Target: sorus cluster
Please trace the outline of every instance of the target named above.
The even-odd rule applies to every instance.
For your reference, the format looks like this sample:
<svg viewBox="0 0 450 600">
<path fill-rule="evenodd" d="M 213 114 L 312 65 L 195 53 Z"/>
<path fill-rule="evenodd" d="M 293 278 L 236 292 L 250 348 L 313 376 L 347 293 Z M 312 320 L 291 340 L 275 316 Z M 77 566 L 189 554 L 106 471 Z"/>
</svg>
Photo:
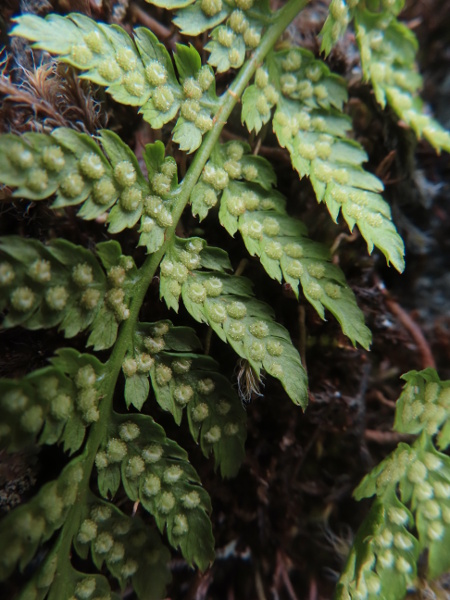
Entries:
<svg viewBox="0 0 450 600">
<path fill-rule="evenodd" d="M 51 367 L 37 377 L 29 381 L 25 380 L 23 385 L 14 381 L 14 387 L 4 394 L 1 403 L 5 413 L 4 422 L 0 428 L 0 437 L 15 439 L 18 435 L 13 434 L 16 428 L 20 433 L 20 437 L 27 436 L 34 438 L 42 431 L 45 423 L 45 428 L 42 434 L 44 443 L 55 443 L 60 439 L 65 425 L 74 415 L 75 410 L 83 419 L 84 423 L 89 424 L 99 419 L 98 406 L 98 393 L 95 387 L 96 383 L 96 372 L 90 364 L 79 369 L 73 381 Z"/>
<path fill-rule="evenodd" d="M 253 7 L 254 0 L 238 0 L 234 2 L 235 7 L 230 11 L 230 6 L 224 6 L 222 0 L 201 0 L 201 8 L 207 17 L 213 17 L 225 9 L 229 14 L 226 24 L 218 27 L 213 31 L 213 41 L 209 43 L 207 48 L 212 52 L 210 63 L 218 67 L 218 71 L 222 72 L 232 68 L 238 68 L 243 64 L 245 57 L 245 48 L 252 50 L 260 44 L 262 28 L 255 15 L 249 16 L 247 12 Z M 214 55 L 217 44 L 220 49 L 217 54 L 221 57 L 216 60 Z"/>
<path fill-rule="evenodd" d="M 96 386 L 97 376 L 95 370 L 91 365 L 87 364 L 78 370 L 74 380 L 77 389 L 76 404 L 77 408 L 81 414 L 85 423 L 90 424 L 99 420 L 100 414 L 98 409 L 99 403 L 99 393 Z"/>
<path fill-rule="evenodd" d="M 150 182 L 153 193 L 145 198 L 144 203 L 144 215 L 141 221 L 141 227 L 140 231 L 147 234 L 151 233 L 155 229 L 165 229 L 173 224 L 173 219 L 168 206 L 167 199 L 170 193 L 173 180 L 177 172 L 177 167 L 175 161 L 170 158 L 166 158 L 161 166 L 159 171 L 154 174 Z"/>
<path fill-rule="evenodd" d="M 130 312 L 126 300 L 126 292 L 125 288 L 127 284 L 127 272 L 131 271 L 134 267 L 134 262 L 130 257 L 122 256 L 119 264 L 110 267 L 107 273 L 108 282 L 113 287 L 110 287 L 105 296 L 105 302 L 108 308 L 113 312 L 115 317 L 118 322 L 128 319 Z"/>
<path fill-rule="evenodd" d="M 178 300 L 182 287 L 188 279 L 190 271 L 198 269 L 201 265 L 201 253 L 204 243 L 201 239 L 193 238 L 187 242 L 183 250 L 181 250 L 173 257 L 166 256 L 162 262 L 160 268 L 162 277 L 165 281 L 169 293 Z"/>
<path fill-rule="evenodd" d="M 105 560 L 108 565 L 119 577 L 126 579 L 136 574 L 142 564 L 155 563 L 155 557 L 149 558 L 154 550 L 145 530 L 138 521 L 119 515 L 106 504 L 95 504 L 90 507 L 90 512 L 81 523 L 76 539 L 81 544 L 89 544 L 94 552 Z"/>
<path fill-rule="evenodd" d="M 131 482 L 138 482 L 141 500 L 151 513 L 157 514 L 165 519 L 171 516 L 171 535 L 176 536 L 185 536 L 189 530 L 189 512 L 200 506 L 201 500 L 198 492 L 192 489 L 187 482 L 183 464 L 166 456 L 165 446 L 161 443 L 145 443 L 140 441 L 141 431 L 136 423 L 129 421 L 121 424 L 118 430 L 118 436 L 110 438 L 103 449 L 96 454 L 96 467 L 100 471 L 121 462 L 123 475 Z M 82 523 L 78 536 L 79 541 L 83 543 L 92 542 L 96 551 L 105 555 L 106 560 L 118 561 L 123 559 L 125 552 L 120 552 L 113 535 L 116 528 L 105 527 L 101 534 L 99 523 L 104 522 L 109 516 L 93 514 Z M 126 530 L 119 533 L 124 536 Z"/>
</svg>

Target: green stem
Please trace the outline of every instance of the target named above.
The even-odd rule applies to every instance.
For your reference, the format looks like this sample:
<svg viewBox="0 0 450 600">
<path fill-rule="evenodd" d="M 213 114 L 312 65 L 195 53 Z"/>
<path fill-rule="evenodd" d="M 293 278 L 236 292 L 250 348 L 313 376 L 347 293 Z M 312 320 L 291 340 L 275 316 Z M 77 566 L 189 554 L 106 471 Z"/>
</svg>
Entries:
<svg viewBox="0 0 450 600">
<path fill-rule="evenodd" d="M 240 70 L 232 85 L 221 97 L 213 128 L 205 137 L 193 160 L 179 189 L 174 195 L 172 213 L 174 225 L 167 229 L 164 244 L 158 251 L 148 256 L 139 271 L 139 278 L 134 288 L 129 317 L 122 325 L 112 353 L 107 363 L 107 372 L 102 391 L 103 399 L 100 404 L 100 417 L 97 423 L 91 428 L 84 453 L 85 457 L 85 489 L 87 489 L 89 478 L 98 448 L 105 437 L 109 420 L 106 414 L 111 412 L 115 388 L 127 351 L 133 347 L 133 334 L 148 287 L 157 270 L 159 264 L 175 235 L 175 229 L 188 202 L 192 191 L 199 178 L 206 163 L 231 113 L 257 69 L 285 29 L 303 7 L 307 4 L 308 0 L 290 0 L 277 14 L 273 24 L 268 28 L 258 48 Z"/>
</svg>

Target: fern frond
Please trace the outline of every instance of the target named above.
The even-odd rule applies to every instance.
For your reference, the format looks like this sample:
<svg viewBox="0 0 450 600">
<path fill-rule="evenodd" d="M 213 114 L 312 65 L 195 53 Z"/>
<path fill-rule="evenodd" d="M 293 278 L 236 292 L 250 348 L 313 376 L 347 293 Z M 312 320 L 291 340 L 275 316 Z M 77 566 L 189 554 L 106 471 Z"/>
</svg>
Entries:
<svg viewBox="0 0 450 600">
<path fill-rule="evenodd" d="M 58 325 L 69 338 L 89 328 L 92 332 L 87 342 L 97 350 L 112 347 L 117 336 L 118 324 L 129 317 L 128 304 L 136 271 L 133 259 L 122 255 L 120 246 L 116 241 L 97 244 L 97 252 L 107 270 L 106 276 L 94 254 L 88 250 L 64 240 L 54 240 L 46 246 L 36 240 L 9 236 L 0 239 L 0 276 L 0 309 L 8 311 L 2 325 L 6 328 L 20 325 L 29 329 L 49 328 Z M 104 260 L 107 254 L 115 257 L 113 261 Z"/>
<path fill-rule="evenodd" d="M 80 598 L 84 595 L 97 593 L 102 595 L 96 597 L 114 600 L 120 600 L 119 594 L 113 593 L 110 588 L 108 580 L 103 576 L 86 574 L 75 570 L 67 557 L 62 555 L 63 544 L 60 536 L 53 547 L 41 562 L 36 570 L 17 596 L 17 600 L 28 600 L 32 598 L 36 600 L 43 600 L 47 598 L 54 600 L 61 598 Z"/>
<path fill-rule="evenodd" d="M 60 128 L 53 131 L 51 135 L 28 133 L 20 137 L 9 134 L 0 136 L 0 148 L 5 151 L 0 156 L 0 181 L 17 188 L 13 195 L 34 200 L 46 199 L 56 193 L 56 199 L 51 206 L 56 209 L 83 203 L 77 215 L 89 221 L 107 213 L 108 230 L 113 234 L 136 225 L 140 221 L 140 245 L 144 245 L 149 253 L 158 250 L 163 243 L 165 231 L 173 224 L 170 195 L 177 183 L 177 167 L 173 158 L 164 156 L 164 147 L 162 143 L 148 144 L 143 151 L 147 168 L 149 181 L 144 178 L 135 155 L 112 131 L 104 130 L 99 132 L 103 150 L 87 135 L 65 128 Z"/>
<path fill-rule="evenodd" d="M 200 146 L 204 134 L 212 128 L 212 115 L 217 107 L 213 73 L 210 67 L 201 65 L 200 57 L 195 48 L 179 45 L 175 57 L 180 79 L 176 77 L 174 67 L 168 52 L 152 32 L 145 28 L 137 28 L 132 39 L 121 27 L 99 23 L 83 15 L 73 13 L 65 17 L 52 14 L 43 19 L 34 15 L 25 15 L 16 19 L 17 24 L 12 33 L 35 42 L 34 46 L 58 55 L 60 60 L 82 70 L 82 77 L 105 87 L 108 93 L 118 102 L 139 107 L 144 119 L 154 128 L 158 129 L 176 117 L 181 107 L 181 113 L 174 130 L 174 139 L 184 151 L 192 152 Z"/>
<path fill-rule="evenodd" d="M 297 350 L 293 346 L 287 330 L 274 320 L 272 309 L 267 305 L 253 298 L 250 281 L 242 277 L 227 275 L 224 271 L 230 268 L 227 254 L 218 248 L 206 247 L 200 238 L 178 239 L 168 250 L 161 266 L 161 279 L 160 292 L 167 305 L 177 311 L 181 294 L 186 308 L 197 321 L 207 323 L 223 341 L 231 345 L 237 354 L 248 361 L 258 376 L 262 368 L 279 380 L 294 403 L 307 407 L 307 378 Z M 199 271 L 200 266 L 207 270 Z"/>
<path fill-rule="evenodd" d="M 195 186 L 191 195 L 192 211 L 203 219 L 210 207 L 220 199 L 219 220 L 232 236 L 239 230 L 250 254 L 258 256 L 267 273 L 279 282 L 283 279 L 291 285 L 297 297 L 300 283 L 305 296 L 323 319 L 325 307 L 337 318 L 344 332 L 354 344 L 358 342 L 366 348 L 370 345 L 371 335 L 364 323 L 364 316 L 358 308 L 352 291 L 345 283 L 345 277 L 339 268 L 331 264 L 328 250 L 322 245 L 308 239 L 306 228 L 302 222 L 288 216 L 285 207 L 285 198 L 278 192 L 270 188 L 276 183 L 274 170 L 268 161 L 261 157 L 250 155 L 248 145 L 236 141 L 216 145 L 203 171 L 200 182 Z"/>
<path fill-rule="evenodd" d="M 177 424 L 181 422 L 183 411 L 186 407 L 191 435 L 196 442 L 200 441 L 201 449 L 206 457 L 213 451 L 216 466 L 224 477 L 231 477 L 236 474 L 243 460 L 246 434 L 245 426 L 246 414 L 237 395 L 226 378 L 220 374 L 217 363 L 212 358 L 191 352 L 201 346 L 200 342 L 192 329 L 185 327 L 174 327 L 170 321 L 161 321 L 153 324 L 141 323 L 135 334 L 134 351 L 127 356 L 123 364 L 123 370 L 125 377 L 125 399 L 127 406 L 132 405 L 140 411 L 149 393 L 149 373 L 157 401 L 161 408 L 171 413 Z"/>
<path fill-rule="evenodd" d="M 357 41 L 360 49 L 363 74 L 372 83 L 377 100 L 384 107 L 387 102 L 394 110 L 402 121 L 412 128 L 417 136 L 426 138 L 435 149 L 450 152 L 450 134 L 429 115 L 424 113 L 424 105 L 418 94 L 422 84 L 422 79 L 418 72 L 415 61 L 418 45 L 416 38 L 412 31 L 393 16 L 372 13 L 358 6 L 355 10 L 355 25 Z"/>
<path fill-rule="evenodd" d="M 338 585 L 336 597 L 340 599 L 360 598 L 362 593 L 368 600 L 375 600 L 381 593 L 390 599 L 399 600 L 404 597 L 407 587 L 414 584 L 417 572 L 417 561 L 420 554 L 427 550 L 428 562 L 427 578 L 434 579 L 450 569 L 450 558 L 447 550 L 450 543 L 450 458 L 435 448 L 433 437 L 437 434 L 440 450 L 445 451 L 450 443 L 449 427 L 450 395 L 450 381 L 441 381 L 434 369 L 427 369 L 420 372 L 410 372 L 403 376 L 407 382 L 397 404 L 395 428 L 399 432 L 421 434 L 412 445 L 403 443 L 362 480 L 355 492 L 355 497 L 359 499 L 376 495 L 376 499 L 368 517 L 359 531 L 343 574 Z"/>
<path fill-rule="evenodd" d="M 332 48 L 342 36 L 345 32 L 351 19 L 351 14 L 350 9 L 357 5 L 360 0 L 332 0 L 329 7 L 329 13 L 326 19 L 323 27 L 320 33 L 320 37 L 322 38 L 321 47 L 321 51 L 325 53 L 326 57 L 330 53 Z"/>
<path fill-rule="evenodd" d="M 325 201 L 332 218 L 336 221 L 341 210 L 350 229 L 357 225 L 367 243 L 369 254 L 376 245 L 400 272 L 404 267 L 404 244 L 391 220 L 390 208 L 380 194 L 384 187 L 379 179 L 364 170 L 361 165 L 367 160 L 366 154 L 358 143 L 345 137 L 351 122 L 340 110 L 347 95 L 342 80 L 329 74 L 328 68 L 321 62 L 303 51 L 293 49 L 269 56 L 267 62 L 271 80 L 277 89 L 273 103 L 276 107 L 273 123 L 280 145 L 288 149 L 294 167 L 302 177 L 309 176 L 319 202 Z M 264 87 L 258 90 L 260 98 L 264 99 Z M 268 104 L 267 121 L 270 117 L 270 108 Z"/>
<path fill-rule="evenodd" d="M 74 538 L 74 548 L 80 557 L 86 560 L 90 551 L 94 564 L 99 571 L 105 566 L 124 589 L 127 578 L 131 578 L 132 585 L 139 598 L 146 598 L 158 600 L 163 596 L 165 589 L 171 578 L 167 565 L 170 555 L 169 551 L 163 544 L 158 532 L 147 525 L 137 516 L 129 517 L 111 503 L 100 499 L 90 494 L 80 515 L 78 532 Z"/>
<path fill-rule="evenodd" d="M 52 360 L 53 366 L 34 371 L 19 381 L 4 379 L 0 380 L 1 403 L 3 414 L 0 438 L 3 446 L 10 451 L 17 451 L 26 447 L 33 443 L 46 444 L 64 443 L 64 449 L 72 454 L 79 449 L 84 440 L 86 427 L 98 421 L 100 395 L 97 380 L 103 376 L 103 365 L 93 356 L 79 353 L 72 348 L 59 350 L 58 356 Z"/>
<path fill-rule="evenodd" d="M 209 496 L 201 486 L 199 477 L 187 459 L 187 453 L 178 444 L 167 438 L 163 429 L 151 417 L 144 415 L 124 415 L 114 414 L 108 426 L 108 433 L 101 445 L 95 460 L 98 472 L 98 486 L 102 496 L 115 495 L 121 480 L 128 498 L 134 501 L 139 500 L 147 511 L 154 516 L 157 525 L 162 533 L 165 529 L 169 541 L 175 548 L 179 547 L 190 566 L 195 562 L 203 571 L 214 558 L 214 543 L 208 514 L 212 511 Z"/>
<path fill-rule="evenodd" d="M 418 72 L 416 61 L 418 43 L 414 33 L 396 18 L 404 6 L 404 0 L 385 1 L 367 4 L 358 0 L 331 0 L 330 11 L 321 33 L 322 41 L 321 49 L 328 55 L 332 47 L 346 30 L 350 20 L 354 20 L 356 35 L 361 57 L 362 68 L 365 79 L 371 82 L 378 102 L 383 107 L 388 103 L 394 110 L 400 119 L 414 130 L 417 137 L 425 137 L 438 151 L 443 150 L 450 151 L 450 134 L 434 119 L 424 112 L 424 105 L 418 94 L 422 86 L 422 78 Z"/>
<path fill-rule="evenodd" d="M 40 544 L 45 541 L 49 540 L 56 531 L 61 528 L 76 500 L 84 475 L 83 460 L 79 457 L 72 460 L 62 471 L 57 480 L 45 483 L 31 501 L 19 507 L 6 516 L 0 523 L 0 546 L 1 550 L 0 569 L 0 580 L 4 580 L 18 567 L 23 571 L 33 558 Z M 55 575 L 56 565 L 50 578 L 50 583 Z"/>
</svg>

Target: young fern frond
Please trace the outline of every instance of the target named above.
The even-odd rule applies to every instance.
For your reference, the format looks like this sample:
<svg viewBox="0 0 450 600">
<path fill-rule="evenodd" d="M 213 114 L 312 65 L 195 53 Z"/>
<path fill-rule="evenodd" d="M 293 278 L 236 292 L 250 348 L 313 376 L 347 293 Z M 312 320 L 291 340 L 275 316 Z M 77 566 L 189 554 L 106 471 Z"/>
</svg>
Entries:
<svg viewBox="0 0 450 600">
<path fill-rule="evenodd" d="M 419 372 L 413 371 L 403 376 L 407 383 L 397 403 L 394 429 L 402 433 L 417 434 L 417 439 L 412 444 L 400 443 L 396 450 L 367 475 L 355 491 L 355 498 L 359 499 L 376 495 L 376 499 L 368 516 L 359 531 L 344 571 L 338 584 L 336 598 L 346 600 L 364 598 L 371 600 L 382 595 L 390 600 L 400 600 L 405 596 L 407 588 L 415 582 L 417 574 L 417 562 L 421 553 L 427 551 L 427 579 L 435 579 L 450 569 L 450 558 L 448 551 L 450 540 L 450 458 L 444 453 L 450 444 L 450 381 L 441 381 L 433 368 Z"/>
<path fill-rule="evenodd" d="M 360 0 L 331 0 L 330 13 L 321 32 L 322 42 L 321 48 L 328 55 L 334 45 L 346 30 L 351 20 L 353 20 L 360 52 L 362 68 L 365 79 L 371 82 L 378 102 L 383 108 L 387 103 L 391 106 L 401 120 L 413 129 L 417 136 L 426 138 L 432 146 L 439 150 L 450 151 L 450 134 L 431 117 L 423 112 L 424 106 L 418 94 L 422 86 L 422 78 L 418 72 L 416 61 L 418 45 L 415 35 L 407 26 L 398 21 L 397 17 L 404 6 L 404 0 L 379 0 L 369 4 Z"/>
</svg>

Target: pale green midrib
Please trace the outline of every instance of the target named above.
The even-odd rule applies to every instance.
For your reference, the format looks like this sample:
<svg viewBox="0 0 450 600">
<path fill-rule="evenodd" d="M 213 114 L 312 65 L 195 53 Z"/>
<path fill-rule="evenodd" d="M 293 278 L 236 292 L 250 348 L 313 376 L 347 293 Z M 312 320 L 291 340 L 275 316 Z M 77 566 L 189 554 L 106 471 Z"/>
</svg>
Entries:
<svg viewBox="0 0 450 600">
<path fill-rule="evenodd" d="M 206 136 L 184 178 L 178 194 L 174 197 L 172 214 L 174 225 L 166 231 L 165 242 L 158 251 L 148 256 L 138 272 L 139 279 L 135 286 L 131 303 L 129 317 L 121 326 L 117 339 L 110 357 L 106 364 L 107 373 L 101 390 L 102 396 L 99 407 L 100 415 L 99 420 L 90 428 L 84 452 L 84 472 L 83 481 L 79 483 L 80 495 L 77 503 L 71 508 L 61 532 L 62 553 L 70 551 L 72 539 L 76 534 L 80 519 L 80 511 L 85 503 L 84 498 L 89 488 L 89 482 L 97 451 L 102 441 L 106 437 L 117 380 L 120 374 L 125 356 L 128 350 L 132 349 L 134 331 L 143 301 L 158 266 L 174 236 L 177 224 L 189 200 L 193 187 L 197 182 L 206 163 L 234 107 L 240 98 L 253 75 L 284 30 L 309 0 L 290 0 L 279 12 L 276 21 L 269 28 L 263 37 L 259 47 L 241 69 L 230 88 L 221 96 L 221 100 L 213 128 Z"/>
</svg>

